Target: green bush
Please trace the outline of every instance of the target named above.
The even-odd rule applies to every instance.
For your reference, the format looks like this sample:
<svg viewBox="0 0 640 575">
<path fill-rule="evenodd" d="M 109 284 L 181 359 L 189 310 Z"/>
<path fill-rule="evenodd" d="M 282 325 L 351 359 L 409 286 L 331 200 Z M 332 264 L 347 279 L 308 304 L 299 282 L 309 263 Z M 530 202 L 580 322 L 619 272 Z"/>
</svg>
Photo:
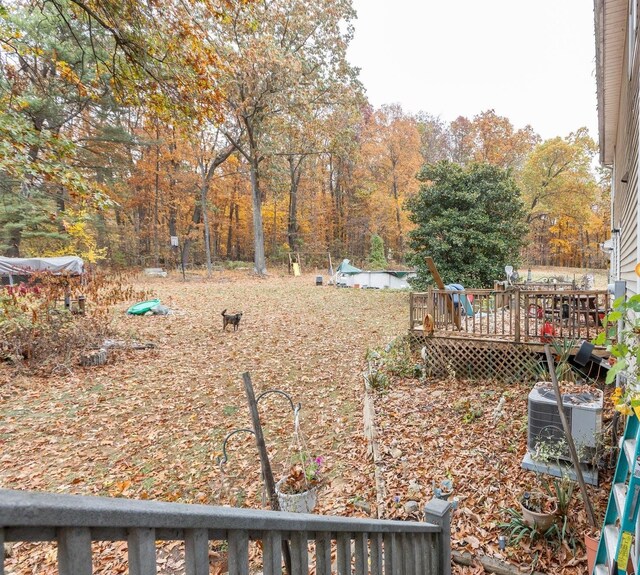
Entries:
<svg viewBox="0 0 640 575">
<path fill-rule="evenodd" d="M 409 234 L 409 244 L 413 254 L 410 259 L 417 269 L 418 278 L 413 282 L 418 289 L 423 289 L 433 281 L 425 263 L 425 256 L 432 256 L 445 283 L 460 283 L 470 288 L 492 287 L 495 280 L 504 275 L 504 265 L 517 265 L 520 250 L 526 230 L 523 205 L 519 191 L 510 172 L 488 164 L 472 164 L 465 167 L 444 161 L 424 166 L 418 177 L 423 183 L 419 193 L 409 199 L 406 203 L 410 220 L 417 226 Z"/>
</svg>

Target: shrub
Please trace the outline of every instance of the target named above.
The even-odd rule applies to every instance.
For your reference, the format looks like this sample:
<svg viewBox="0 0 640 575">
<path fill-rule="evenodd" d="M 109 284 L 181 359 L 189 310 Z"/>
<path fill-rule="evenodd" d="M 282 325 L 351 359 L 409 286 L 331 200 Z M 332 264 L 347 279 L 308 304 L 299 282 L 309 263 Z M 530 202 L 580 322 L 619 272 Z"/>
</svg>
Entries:
<svg viewBox="0 0 640 575">
<path fill-rule="evenodd" d="M 0 360 L 9 361 L 15 365 L 46 370 L 55 366 L 66 365 L 76 356 L 86 350 L 97 347 L 112 331 L 109 307 L 117 303 L 134 299 L 147 299 L 148 293 L 137 292 L 125 281 L 126 277 L 122 275 L 93 274 L 83 286 L 77 278 L 66 278 L 44 273 L 32 275 L 28 283 L 0 288 Z M 86 297 L 85 315 L 79 315 L 77 307 L 67 310 L 62 304 L 67 291 L 74 300 L 81 294 Z"/>
<path fill-rule="evenodd" d="M 526 229 L 520 193 L 510 172 L 488 164 L 472 164 L 465 167 L 445 161 L 424 166 L 418 177 L 423 183 L 419 193 L 409 199 L 406 204 L 411 222 L 416 226 L 409 234 L 412 252 L 411 261 L 417 268 L 418 277 L 414 283 L 415 287 L 422 289 L 433 281 L 425 263 L 425 256 L 432 256 L 445 283 L 459 282 L 468 287 L 490 287 L 496 278 L 502 277 L 505 264 L 516 265 Z"/>
</svg>

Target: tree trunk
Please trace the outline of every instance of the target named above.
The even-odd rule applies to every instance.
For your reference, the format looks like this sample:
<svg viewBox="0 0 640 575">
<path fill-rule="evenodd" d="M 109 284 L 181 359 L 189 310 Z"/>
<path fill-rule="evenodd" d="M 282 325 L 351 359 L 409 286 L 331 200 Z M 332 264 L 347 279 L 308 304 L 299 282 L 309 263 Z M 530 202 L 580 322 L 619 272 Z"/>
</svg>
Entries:
<svg viewBox="0 0 640 575">
<path fill-rule="evenodd" d="M 276 253 L 277 249 L 277 207 L 278 209 L 277 195 L 274 199 L 273 223 L 272 238 L 272 245 L 271 250 L 272 256 Z"/>
<path fill-rule="evenodd" d="M 190 248 L 192 241 L 190 234 L 194 226 L 196 226 L 200 223 L 201 217 L 201 203 L 197 202 L 194 208 L 191 225 L 189 226 L 183 245 L 181 257 L 181 263 L 183 271 L 183 275 L 187 263 L 189 254 Z"/>
<path fill-rule="evenodd" d="M 208 278 L 212 276 L 212 263 L 211 258 L 210 235 L 208 215 L 206 202 L 207 200 L 208 188 L 209 184 L 205 176 L 203 174 L 203 180 L 201 188 L 201 208 L 204 230 L 204 238 L 206 259 L 207 273 Z"/>
<path fill-rule="evenodd" d="M 252 193 L 253 221 L 254 243 L 254 270 L 259 275 L 266 275 L 267 273 L 264 245 L 264 230 L 262 214 L 262 200 L 259 185 L 259 173 L 258 160 L 255 149 L 252 149 L 249 160 L 250 164 L 250 174 Z"/>
<path fill-rule="evenodd" d="M 296 166 L 294 163 L 294 157 L 289 155 L 288 162 L 289 162 L 290 176 L 289 207 L 288 214 L 287 237 L 290 250 L 294 252 L 298 249 L 299 245 L 297 217 L 297 193 L 301 176 L 301 165 L 302 159 L 301 157 Z"/>
<path fill-rule="evenodd" d="M 155 267 L 159 267 L 159 232 L 158 228 L 159 214 L 159 181 L 160 159 L 160 153 L 158 141 L 159 141 L 159 128 L 156 123 L 156 142 L 155 167 L 154 190 L 154 200 L 153 223 L 154 260 Z"/>
<path fill-rule="evenodd" d="M 244 254 L 241 250 L 240 241 L 238 232 L 239 228 L 239 206 L 237 203 L 235 206 L 235 222 L 236 226 L 235 249 L 235 258 L 233 259 L 239 260 L 243 260 L 243 256 Z"/>
<path fill-rule="evenodd" d="M 205 233 L 205 246 L 207 262 L 208 275 L 211 276 L 211 262 L 210 243 L 208 221 L 206 205 L 208 191 L 211 179 L 217 168 L 230 156 L 234 149 L 234 145 L 229 145 L 220 151 L 207 167 L 204 163 L 200 163 L 202 175 L 202 182 L 200 192 L 200 197 L 195 206 L 191 224 L 188 228 L 182 251 L 182 268 L 184 277 L 184 271 L 188 257 L 191 243 L 190 233 L 194 226 L 198 225 L 203 218 Z"/>
<path fill-rule="evenodd" d="M 392 183 L 393 195 L 395 200 L 396 212 L 396 220 L 398 237 L 396 245 L 399 254 L 402 254 L 404 250 L 403 239 L 403 235 L 401 221 L 401 211 L 400 207 L 399 198 L 397 176 L 395 172 L 395 165 L 394 163 L 393 185 Z"/>
<path fill-rule="evenodd" d="M 178 237 L 177 228 L 177 209 L 174 204 L 170 206 L 169 212 L 169 216 L 168 223 L 169 233 L 170 237 Z M 175 266 L 177 266 L 177 258 L 179 250 L 178 246 L 172 244 L 171 249 L 173 264 Z"/>
<path fill-rule="evenodd" d="M 177 147 L 175 126 L 172 129 L 172 139 L 170 145 L 171 158 L 170 162 L 171 166 L 169 181 L 170 200 L 168 225 L 170 238 L 178 237 L 177 226 L 177 215 L 178 211 L 176 205 L 176 195 L 175 191 L 177 182 L 177 177 L 179 165 L 175 154 Z M 172 239 L 170 248 L 171 252 L 172 264 L 177 267 L 177 259 L 179 251 L 179 247 L 173 244 Z"/>
<path fill-rule="evenodd" d="M 233 237 L 233 220 L 235 205 L 232 201 L 230 207 L 227 238 L 226 249 L 226 257 L 229 259 L 233 259 L 232 255 Z"/>
<path fill-rule="evenodd" d="M 21 233 L 21 228 L 13 227 L 9 235 L 9 246 L 4 253 L 6 257 L 20 257 L 20 246 L 22 234 Z"/>
<path fill-rule="evenodd" d="M 217 214 L 214 218 L 212 225 L 212 259 L 220 259 L 220 243 L 221 245 L 220 236 L 220 223 Z"/>
</svg>

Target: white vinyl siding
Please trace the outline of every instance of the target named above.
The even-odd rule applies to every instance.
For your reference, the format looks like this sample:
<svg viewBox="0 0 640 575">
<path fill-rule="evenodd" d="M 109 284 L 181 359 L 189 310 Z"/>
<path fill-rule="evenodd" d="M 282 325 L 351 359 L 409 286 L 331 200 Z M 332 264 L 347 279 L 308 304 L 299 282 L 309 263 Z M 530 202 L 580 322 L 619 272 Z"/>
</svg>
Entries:
<svg viewBox="0 0 640 575">
<path fill-rule="evenodd" d="M 630 295 L 639 292 L 639 279 L 635 272 L 640 250 L 638 230 L 639 200 L 638 188 L 639 138 L 639 88 L 638 84 L 639 70 L 638 65 L 640 57 L 630 57 L 630 51 L 626 51 L 623 70 L 631 69 L 631 78 L 621 92 L 621 98 L 619 110 L 618 130 L 615 149 L 614 172 L 615 179 L 613 183 L 614 195 L 612 222 L 612 227 L 620 229 L 617 245 L 619 257 L 619 270 L 613 261 L 611 271 L 627 282 L 627 288 Z M 635 36 L 635 26 L 630 24 L 627 30 Z M 633 41 L 634 52 L 638 50 L 637 43 Z M 630 13 L 636 11 L 630 9 Z"/>
<path fill-rule="evenodd" d="M 635 46 L 637 35 L 637 0 L 629 0 L 627 36 L 627 62 L 628 78 L 631 79 L 633 75 L 633 68 L 635 61 Z"/>
</svg>

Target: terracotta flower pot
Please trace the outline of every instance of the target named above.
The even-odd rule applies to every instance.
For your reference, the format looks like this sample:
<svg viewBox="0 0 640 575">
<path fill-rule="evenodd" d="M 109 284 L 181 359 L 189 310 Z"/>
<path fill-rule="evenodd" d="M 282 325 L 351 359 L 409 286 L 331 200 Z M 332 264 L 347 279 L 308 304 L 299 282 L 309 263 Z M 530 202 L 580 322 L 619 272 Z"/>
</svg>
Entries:
<svg viewBox="0 0 640 575">
<path fill-rule="evenodd" d="M 543 532 L 550 528 L 555 519 L 557 510 L 557 503 L 553 500 L 553 508 L 546 512 L 538 512 L 532 511 L 525 507 L 520 500 L 521 509 L 525 523 Z"/>
<path fill-rule="evenodd" d="M 599 542 L 599 537 L 592 537 L 589 533 L 585 533 L 585 543 L 587 555 L 588 569 L 588 574 L 591 575 L 592 574 L 596 559 Z"/>
</svg>

